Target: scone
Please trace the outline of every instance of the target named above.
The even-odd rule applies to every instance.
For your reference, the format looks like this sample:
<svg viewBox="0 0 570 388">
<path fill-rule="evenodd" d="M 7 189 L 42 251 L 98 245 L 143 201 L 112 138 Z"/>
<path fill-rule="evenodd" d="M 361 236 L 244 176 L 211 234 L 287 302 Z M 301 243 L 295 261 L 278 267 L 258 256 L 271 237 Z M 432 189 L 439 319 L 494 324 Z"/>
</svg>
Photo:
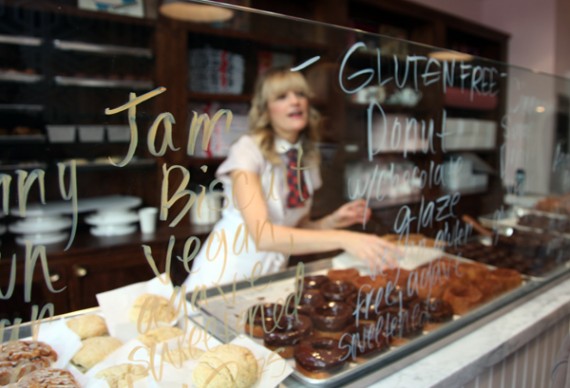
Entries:
<svg viewBox="0 0 570 388">
<path fill-rule="evenodd" d="M 70 319 L 66 322 L 67 326 L 79 336 L 81 340 L 92 337 L 108 335 L 108 330 L 104 318 L 98 315 L 94 314 L 85 315 Z"/>
<path fill-rule="evenodd" d="M 73 357 L 71 361 L 82 371 L 86 371 L 107 357 L 111 353 L 122 345 L 122 342 L 118 339 L 108 336 L 100 336 L 86 339 L 82 342 L 82 347 Z"/>
<path fill-rule="evenodd" d="M 4 385 L 14 383 L 23 376 L 35 370 L 50 367 L 53 362 L 57 361 L 58 357 L 56 352 L 51 346 L 40 341 L 22 340 L 3 343 L 0 347 L 0 385 Z"/>
<path fill-rule="evenodd" d="M 198 388 L 206 387 L 211 388 L 219 387 L 224 388 L 228 387 L 243 388 L 252 386 L 258 380 L 258 365 L 256 359 L 249 349 L 241 346 L 230 344 L 224 344 L 216 347 L 205 353 L 200 357 L 192 375 L 192 382 Z"/>
<path fill-rule="evenodd" d="M 137 339 L 144 344 L 149 347 L 176 337 L 184 335 L 184 332 L 180 328 L 176 327 L 161 327 L 150 330 L 144 334 L 138 335 Z"/>
<path fill-rule="evenodd" d="M 19 380 L 17 386 L 19 388 L 53 388 L 57 387 L 66 388 L 80 388 L 80 384 L 75 379 L 71 372 L 61 369 L 55 369 L 50 368 L 46 369 L 42 369 L 36 370 L 26 375 Z"/>
<path fill-rule="evenodd" d="M 152 322 L 158 322 L 171 323 L 176 317 L 176 311 L 168 299 L 159 295 L 149 294 L 141 294 L 135 301 L 129 312 L 129 319 L 133 322 L 137 322 L 141 321 L 145 323 Z"/>
<path fill-rule="evenodd" d="M 110 388 L 125 388 L 131 386 L 133 382 L 144 378 L 148 375 L 148 370 L 141 365 L 125 363 L 106 368 L 98 372 L 95 376 L 97 378 L 106 380 Z"/>
</svg>

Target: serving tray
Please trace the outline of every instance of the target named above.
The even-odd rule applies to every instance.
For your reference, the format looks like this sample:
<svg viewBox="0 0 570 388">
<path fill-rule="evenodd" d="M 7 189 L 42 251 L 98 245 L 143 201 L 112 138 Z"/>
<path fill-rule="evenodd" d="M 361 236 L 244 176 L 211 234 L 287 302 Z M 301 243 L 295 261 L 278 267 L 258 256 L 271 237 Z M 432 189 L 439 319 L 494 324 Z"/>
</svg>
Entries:
<svg viewBox="0 0 570 388">
<path fill-rule="evenodd" d="M 297 267 L 278 273 L 259 278 L 254 282 L 245 281 L 230 285 L 208 289 L 198 293 L 187 293 L 187 301 L 196 303 L 201 313 L 190 318 L 201 326 L 222 342 L 227 343 L 240 334 L 247 334 L 241 317 L 250 306 L 261 303 L 283 303 L 289 294 L 295 291 L 296 279 L 309 275 L 327 274 L 328 269 L 335 267 L 335 260 L 331 258 L 304 265 L 300 263 Z M 370 357 L 364 362 L 354 362 L 350 360 L 344 368 L 324 379 L 310 378 L 296 370 L 294 358 L 287 360 L 294 371 L 291 377 L 297 381 L 284 385 L 321 386 L 339 386 L 371 372 L 385 369 L 387 375 L 397 370 L 395 366 L 404 359 L 419 357 L 423 350 L 436 348 L 448 343 L 442 339 L 452 338 L 451 334 L 462 329 L 505 304 L 510 302 L 524 294 L 522 290 L 530 280 L 526 278 L 522 286 L 507 292 L 461 316 L 456 315 L 453 320 L 430 332 L 425 331 L 405 344 Z M 465 262 L 470 260 L 441 253 L 444 256 Z M 259 344 L 264 345 L 262 339 L 252 339 Z M 359 268 L 362 275 L 366 274 Z"/>
</svg>

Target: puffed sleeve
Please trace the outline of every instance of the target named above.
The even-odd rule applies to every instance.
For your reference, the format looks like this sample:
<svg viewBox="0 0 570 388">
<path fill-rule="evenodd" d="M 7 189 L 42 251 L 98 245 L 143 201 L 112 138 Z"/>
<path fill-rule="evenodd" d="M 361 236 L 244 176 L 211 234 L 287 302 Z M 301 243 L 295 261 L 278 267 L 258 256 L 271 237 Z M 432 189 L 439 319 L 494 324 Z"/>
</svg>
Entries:
<svg viewBox="0 0 570 388">
<path fill-rule="evenodd" d="M 261 175 L 264 163 L 264 159 L 258 146 L 255 142 L 252 137 L 248 135 L 244 135 L 237 140 L 230 148 L 227 157 L 217 170 L 216 175 L 218 178 L 235 170 L 244 170 L 256 173 Z"/>
</svg>

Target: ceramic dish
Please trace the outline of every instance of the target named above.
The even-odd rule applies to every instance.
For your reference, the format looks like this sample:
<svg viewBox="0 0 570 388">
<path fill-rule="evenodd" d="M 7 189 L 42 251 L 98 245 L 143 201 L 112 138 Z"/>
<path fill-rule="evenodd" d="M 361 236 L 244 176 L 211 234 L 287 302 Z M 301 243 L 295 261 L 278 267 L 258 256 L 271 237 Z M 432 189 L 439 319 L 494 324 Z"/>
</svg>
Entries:
<svg viewBox="0 0 570 388">
<path fill-rule="evenodd" d="M 15 238 L 16 243 L 20 245 L 25 245 L 26 241 L 30 241 L 34 245 L 44 245 L 57 243 L 66 240 L 68 236 L 68 233 L 62 232 L 60 233 L 43 233 L 24 235 Z"/>
<path fill-rule="evenodd" d="M 90 225 L 96 226 L 119 225 L 129 224 L 138 221 L 139 217 L 137 213 L 132 212 L 116 211 L 105 211 L 103 212 L 99 212 L 85 217 L 85 222 Z"/>
<path fill-rule="evenodd" d="M 92 235 L 100 237 L 109 236 L 116 236 L 125 235 L 133 233 L 137 230 L 137 225 L 108 225 L 106 226 L 99 226 L 91 228 L 90 231 Z"/>
<path fill-rule="evenodd" d="M 40 234 L 58 231 L 69 228 L 72 224 L 71 218 L 53 216 L 55 217 L 35 217 L 23 219 L 10 224 L 8 228 L 11 233 L 20 234 Z"/>
</svg>

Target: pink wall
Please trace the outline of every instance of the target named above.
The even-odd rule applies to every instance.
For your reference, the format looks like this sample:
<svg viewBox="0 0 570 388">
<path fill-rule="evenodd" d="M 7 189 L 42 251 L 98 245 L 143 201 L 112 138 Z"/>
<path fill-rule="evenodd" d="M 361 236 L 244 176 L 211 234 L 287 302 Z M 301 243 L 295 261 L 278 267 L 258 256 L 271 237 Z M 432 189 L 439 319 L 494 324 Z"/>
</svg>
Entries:
<svg viewBox="0 0 570 388">
<path fill-rule="evenodd" d="M 510 34 L 508 62 L 514 65 L 552 74 L 565 75 L 570 72 L 570 53 L 564 54 L 558 54 L 557 46 L 568 47 L 568 31 L 563 31 L 564 26 L 570 24 L 569 18 L 570 14 L 568 0 L 436 0 L 412 0 L 418 3 L 486 25 Z"/>
</svg>

